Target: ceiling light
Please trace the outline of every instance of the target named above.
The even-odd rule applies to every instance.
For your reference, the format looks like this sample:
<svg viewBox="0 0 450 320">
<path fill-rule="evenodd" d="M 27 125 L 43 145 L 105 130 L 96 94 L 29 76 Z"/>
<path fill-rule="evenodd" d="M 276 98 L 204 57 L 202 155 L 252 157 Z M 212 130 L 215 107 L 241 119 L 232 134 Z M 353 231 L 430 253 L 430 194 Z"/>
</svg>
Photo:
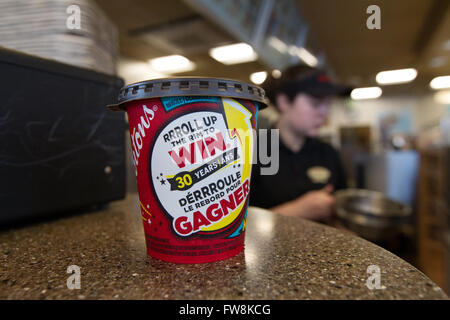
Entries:
<svg viewBox="0 0 450 320">
<path fill-rule="evenodd" d="M 269 45 L 271 46 L 281 53 L 286 53 L 288 50 L 288 46 L 282 41 L 278 38 L 274 36 L 271 36 L 268 40 Z"/>
<path fill-rule="evenodd" d="M 277 79 L 281 77 L 282 73 L 280 70 L 276 69 L 275 68 L 272 72 L 272 77 Z"/>
<path fill-rule="evenodd" d="M 435 78 L 431 80 L 430 85 L 431 88 L 437 90 L 437 89 L 441 89 L 450 88 L 450 76 L 438 76 L 440 77 L 435 77 Z"/>
<path fill-rule="evenodd" d="M 293 56 L 297 55 L 297 53 L 298 47 L 297 47 L 293 45 L 291 45 L 288 50 L 289 54 Z"/>
<path fill-rule="evenodd" d="M 381 88 L 377 87 L 366 87 L 364 88 L 356 88 L 352 90 L 351 95 L 351 99 L 355 100 L 375 99 L 381 96 L 382 92 Z"/>
<path fill-rule="evenodd" d="M 150 65 L 152 69 L 158 72 L 173 73 L 185 72 L 193 70 L 195 68 L 195 64 L 189 60 L 185 57 L 180 55 L 172 55 L 156 58 L 149 60 Z"/>
<path fill-rule="evenodd" d="M 318 59 L 308 51 L 304 48 L 299 48 L 298 53 L 299 57 L 307 64 L 312 67 L 313 67 L 317 66 L 318 62 Z"/>
<path fill-rule="evenodd" d="M 257 60 L 258 56 L 251 46 L 245 43 L 239 43 L 235 44 L 213 48 L 209 50 L 209 55 L 214 59 L 224 64 L 228 65 L 249 62 Z"/>
<path fill-rule="evenodd" d="M 148 63 L 140 60 L 125 58 L 119 58 L 118 67 L 118 74 L 125 80 L 125 84 L 129 84 L 146 80 L 159 78 L 163 78 L 168 77 L 168 74 L 157 72 L 152 69 Z"/>
<path fill-rule="evenodd" d="M 446 105 L 449 104 L 450 104 L 450 90 L 444 90 L 442 91 L 436 92 L 434 95 L 434 99 L 437 103 Z"/>
<path fill-rule="evenodd" d="M 298 56 L 301 60 L 305 62 L 308 66 L 315 67 L 318 65 L 318 59 L 312 54 L 309 51 L 302 47 L 292 46 L 290 46 L 289 50 L 289 54 Z"/>
<path fill-rule="evenodd" d="M 402 69 L 386 71 L 379 72 L 376 76 L 376 79 L 377 83 L 382 84 L 390 84 L 405 83 L 413 81 L 416 78 L 417 74 L 417 70 L 413 68 L 408 68 L 406 69 Z"/>
<path fill-rule="evenodd" d="M 250 75 L 250 79 L 253 83 L 257 84 L 261 84 L 266 80 L 267 76 L 267 72 L 265 71 L 260 71 L 262 72 L 257 72 L 253 73 Z"/>
</svg>

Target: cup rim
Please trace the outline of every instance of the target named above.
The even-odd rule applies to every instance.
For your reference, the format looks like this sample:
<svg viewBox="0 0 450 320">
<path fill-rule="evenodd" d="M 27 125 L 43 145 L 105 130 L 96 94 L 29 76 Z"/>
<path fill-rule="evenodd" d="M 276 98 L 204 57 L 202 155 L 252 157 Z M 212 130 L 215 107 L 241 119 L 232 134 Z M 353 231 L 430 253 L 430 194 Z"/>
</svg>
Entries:
<svg viewBox="0 0 450 320">
<path fill-rule="evenodd" d="M 265 91 L 261 87 L 245 82 L 231 79 L 206 77 L 173 77 L 169 78 L 161 78 L 137 82 L 122 87 L 119 92 L 118 103 L 106 106 L 111 110 L 116 111 L 126 111 L 125 103 L 140 100 L 152 98 L 184 96 L 214 96 L 252 100 L 262 104 L 260 109 L 264 109 L 268 105 L 268 101 Z"/>
</svg>

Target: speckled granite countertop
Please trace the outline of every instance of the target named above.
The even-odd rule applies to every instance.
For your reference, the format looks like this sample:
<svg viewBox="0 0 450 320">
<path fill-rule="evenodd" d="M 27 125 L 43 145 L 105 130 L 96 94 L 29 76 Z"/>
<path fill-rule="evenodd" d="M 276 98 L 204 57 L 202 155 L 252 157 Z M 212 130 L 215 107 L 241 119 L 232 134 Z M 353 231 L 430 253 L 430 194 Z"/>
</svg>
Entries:
<svg viewBox="0 0 450 320">
<path fill-rule="evenodd" d="M 299 219 L 279 216 L 271 212 L 249 209 L 245 252 L 227 260 L 209 264 L 183 265 L 162 262 L 147 257 L 141 220 L 136 195 L 129 195 L 125 200 L 112 203 L 107 210 L 83 214 L 0 233 L 0 299 L 7 299 L 421 299 L 438 299 L 447 298 L 441 289 L 414 267 L 387 251 L 364 240 L 333 228 Z M 67 290 L 66 281 L 70 275 L 66 272 L 68 265 L 78 265 L 81 269 L 81 290 Z M 368 265 L 379 265 L 381 272 L 381 285 L 383 289 L 369 290 L 366 285 Z"/>
</svg>

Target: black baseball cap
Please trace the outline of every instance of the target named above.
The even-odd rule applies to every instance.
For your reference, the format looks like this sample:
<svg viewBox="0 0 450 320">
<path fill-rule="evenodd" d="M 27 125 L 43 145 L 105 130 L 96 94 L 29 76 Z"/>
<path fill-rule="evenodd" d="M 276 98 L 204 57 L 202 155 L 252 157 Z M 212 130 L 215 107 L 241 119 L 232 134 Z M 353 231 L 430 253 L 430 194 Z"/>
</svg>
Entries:
<svg viewBox="0 0 450 320">
<path fill-rule="evenodd" d="M 264 83 L 264 88 L 268 96 L 272 103 L 273 103 L 277 94 L 285 94 L 292 100 L 300 93 L 305 93 L 318 98 L 331 97 L 348 97 L 353 89 L 352 87 L 335 83 L 332 80 L 328 73 L 321 69 L 311 67 L 304 65 L 298 65 L 287 68 L 279 79 L 272 78 Z"/>
</svg>

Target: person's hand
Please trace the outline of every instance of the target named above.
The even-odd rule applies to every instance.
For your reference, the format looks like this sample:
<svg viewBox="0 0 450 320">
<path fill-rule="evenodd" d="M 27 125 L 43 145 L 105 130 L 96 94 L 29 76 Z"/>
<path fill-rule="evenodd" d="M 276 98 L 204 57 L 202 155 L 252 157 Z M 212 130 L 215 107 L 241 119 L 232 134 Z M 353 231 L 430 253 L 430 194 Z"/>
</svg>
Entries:
<svg viewBox="0 0 450 320">
<path fill-rule="evenodd" d="M 295 215 L 306 219 L 318 221 L 325 221 L 329 219 L 332 215 L 335 202 L 334 198 L 331 194 L 333 191 L 333 185 L 326 185 L 323 189 L 315 191 L 311 191 L 298 198 L 294 202 L 294 204 L 297 208 Z"/>
</svg>

